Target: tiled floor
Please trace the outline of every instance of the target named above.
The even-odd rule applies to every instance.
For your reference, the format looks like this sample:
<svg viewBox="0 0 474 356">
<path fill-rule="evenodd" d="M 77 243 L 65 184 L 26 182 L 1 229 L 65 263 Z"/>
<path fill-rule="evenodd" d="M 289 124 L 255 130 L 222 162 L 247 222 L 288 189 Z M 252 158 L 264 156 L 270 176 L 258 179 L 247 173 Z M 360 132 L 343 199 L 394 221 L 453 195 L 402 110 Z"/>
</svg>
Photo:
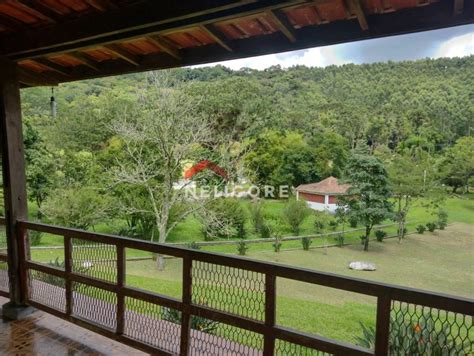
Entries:
<svg viewBox="0 0 474 356">
<path fill-rule="evenodd" d="M 39 355 L 44 355 L 59 356 L 66 355 L 70 356 L 75 355 L 110 355 L 117 356 L 121 355 L 134 356 L 140 356 L 145 354 L 137 350 L 99 335 L 80 327 L 40 311 L 37 311 L 28 317 L 20 321 L 7 321 L 0 318 L 0 355 L 16 355 L 20 356 Z M 4 305 L 8 300 L 0 296 L 0 305 Z"/>
</svg>

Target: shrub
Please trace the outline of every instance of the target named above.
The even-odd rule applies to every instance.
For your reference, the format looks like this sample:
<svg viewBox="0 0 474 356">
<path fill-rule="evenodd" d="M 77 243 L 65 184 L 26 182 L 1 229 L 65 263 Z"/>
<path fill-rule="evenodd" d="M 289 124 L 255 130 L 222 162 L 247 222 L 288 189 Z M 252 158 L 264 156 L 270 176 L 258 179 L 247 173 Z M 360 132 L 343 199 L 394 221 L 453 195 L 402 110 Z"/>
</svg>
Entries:
<svg viewBox="0 0 474 356">
<path fill-rule="evenodd" d="M 470 353 L 472 345 L 468 339 L 464 341 L 456 337 L 456 328 L 452 328 L 449 324 L 445 324 L 438 326 L 437 319 L 439 316 L 434 312 L 426 311 L 419 317 L 419 321 L 414 323 L 406 319 L 406 314 L 409 314 L 407 306 L 397 314 L 396 318 L 390 317 L 389 352 L 390 355 L 466 355 Z M 362 336 L 355 336 L 357 346 L 373 349 L 375 345 L 375 329 L 372 327 L 366 327 L 360 323 L 362 330 Z"/>
<path fill-rule="evenodd" d="M 200 316 L 192 315 L 191 317 L 191 321 L 190 325 L 191 329 L 198 330 L 205 333 L 212 334 L 216 332 L 219 325 L 219 322 L 208 319 Z M 172 323 L 181 325 L 181 312 L 175 309 L 170 308 L 166 307 L 162 307 L 162 319 Z"/>
<path fill-rule="evenodd" d="M 429 232 L 434 232 L 436 230 L 437 226 L 438 225 L 434 222 L 430 222 L 426 224 L 426 226 Z"/>
<path fill-rule="evenodd" d="M 194 241 L 186 245 L 187 248 L 194 250 L 200 250 L 201 248 L 201 246 L 196 242 Z"/>
<path fill-rule="evenodd" d="M 242 256 L 246 255 L 246 253 L 248 249 L 248 245 L 247 244 L 244 240 L 240 240 L 237 244 L 237 248 L 238 254 Z"/>
<path fill-rule="evenodd" d="M 302 245 L 304 250 L 309 250 L 310 246 L 312 243 L 312 239 L 309 237 L 303 237 L 301 240 Z"/>
<path fill-rule="evenodd" d="M 338 225 L 338 222 L 335 220 L 330 220 L 328 224 L 331 230 L 334 231 L 335 231 Z"/>
<path fill-rule="evenodd" d="M 265 221 L 264 221 L 261 226 L 260 229 L 260 237 L 263 238 L 269 238 L 271 237 L 272 229 L 269 223 Z"/>
<path fill-rule="evenodd" d="M 317 234 L 321 233 L 325 226 L 324 222 L 320 220 L 316 219 L 314 222 L 314 229 Z"/>
<path fill-rule="evenodd" d="M 202 231 L 206 240 L 212 240 L 216 238 L 229 238 L 235 236 L 239 238 L 245 238 L 245 230 L 246 212 L 242 206 L 241 202 L 237 199 L 231 198 L 219 198 L 211 201 L 206 206 L 207 211 L 207 216 L 201 216 Z"/>
<path fill-rule="evenodd" d="M 273 245 L 274 249 L 274 252 L 279 253 L 282 245 L 282 239 L 280 235 L 278 233 L 275 237 L 275 241 Z"/>
<path fill-rule="evenodd" d="M 441 208 L 438 212 L 438 226 L 440 230 L 444 230 L 447 225 L 448 219 L 448 215 L 446 211 L 442 209 Z"/>
<path fill-rule="evenodd" d="M 29 231 L 28 236 L 30 243 L 31 246 L 36 246 L 40 245 L 42 237 L 42 232 L 38 231 Z"/>
<path fill-rule="evenodd" d="M 403 235 L 405 235 L 408 231 L 406 227 L 404 227 L 403 230 Z M 400 229 L 397 229 L 397 235 L 402 235 L 400 233 Z"/>
<path fill-rule="evenodd" d="M 416 228 L 418 234 L 422 234 L 426 231 L 426 227 L 423 225 L 418 225 Z"/>
<path fill-rule="evenodd" d="M 259 200 L 256 200 L 251 203 L 249 207 L 250 217 L 255 233 L 259 233 L 264 226 L 263 204 L 263 202 Z"/>
<path fill-rule="evenodd" d="M 344 243 L 344 235 L 341 233 L 342 234 L 338 234 L 335 238 L 336 242 L 338 246 L 339 247 L 343 247 Z"/>
<path fill-rule="evenodd" d="M 295 235 L 299 235 L 301 225 L 306 218 L 311 214 L 311 210 L 307 206 L 305 201 L 300 201 L 292 199 L 293 200 L 289 200 L 283 212 L 283 217 L 290 227 L 292 231 Z"/>
<path fill-rule="evenodd" d="M 384 238 L 388 235 L 387 234 L 385 231 L 381 230 L 377 230 L 376 232 L 375 230 L 375 235 L 378 242 L 383 242 Z"/>
</svg>

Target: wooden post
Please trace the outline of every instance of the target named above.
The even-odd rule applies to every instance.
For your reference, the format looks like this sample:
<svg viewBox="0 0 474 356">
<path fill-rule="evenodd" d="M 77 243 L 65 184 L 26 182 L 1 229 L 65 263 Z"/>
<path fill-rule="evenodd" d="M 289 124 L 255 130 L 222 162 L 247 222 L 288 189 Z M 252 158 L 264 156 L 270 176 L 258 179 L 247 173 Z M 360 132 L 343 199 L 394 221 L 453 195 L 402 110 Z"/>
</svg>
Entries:
<svg viewBox="0 0 474 356">
<path fill-rule="evenodd" d="M 382 296 L 377 299 L 376 329 L 375 348 L 375 355 L 380 356 L 385 356 L 389 354 L 389 338 L 390 320 L 391 304 L 391 300 L 389 296 Z"/>
<path fill-rule="evenodd" d="M 273 356 L 275 348 L 275 338 L 273 334 L 268 331 L 275 326 L 276 312 L 276 279 L 275 275 L 271 274 L 268 271 L 265 275 L 265 324 L 268 328 L 266 333 L 264 336 L 264 349 L 263 356 Z"/>
<path fill-rule="evenodd" d="M 183 272 L 182 297 L 183 307 L 181 325 L 180 356 L 188 356 L 191 342 L 191 332 L 190 328 L 191 324 L 191 319 L 190 308 L 192 301 L 192 258 L 188 255 L 183 258 Z"/>
<path fill-rule="evenodd" d="M 0 125 L 1 130 L 0 137 L 2 149 L 2 166 L 4 194 L 8 259 L 8 269 L 10 288 L 10 302 L 3 306 L 3 315 L 12 319 L 17 319 L 31 312 L 31 309 L 26 307 L 27 291 L 27 276 L 24 264 L 28 251 L 26 231 L 19 229 L 17 220 L 27 218 L 27 204 L 25 163 L 23 141 L 19 83 L 18 78 L 18 66 L 6 58 L 0 57 Z"/>
</svg>

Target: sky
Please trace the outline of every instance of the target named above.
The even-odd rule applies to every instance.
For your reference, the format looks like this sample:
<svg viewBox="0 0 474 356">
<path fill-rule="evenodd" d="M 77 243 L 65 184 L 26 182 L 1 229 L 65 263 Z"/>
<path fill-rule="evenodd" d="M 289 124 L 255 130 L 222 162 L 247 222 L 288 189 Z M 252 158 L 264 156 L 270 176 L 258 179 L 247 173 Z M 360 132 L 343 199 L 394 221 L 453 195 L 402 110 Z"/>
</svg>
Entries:
<svg viewBox="0 0 474 356">
<path fill-rule="evenodd" d="M 261 56 L 227 61 L 199 66 L 212 66 L 220 64 L 235 70 L 245 67 L 261 70 L 276 65 L 286 68 L 296 65 L 305 65 L 309 67 L 324 67 L 330 65 L 339 65 L 350 63 L 356 64 L 391 61 L 413 60 L 426 58 L 459 57 L 474 55 L 474 24 L 411 34 L 335 45 Z"/>
</svg>

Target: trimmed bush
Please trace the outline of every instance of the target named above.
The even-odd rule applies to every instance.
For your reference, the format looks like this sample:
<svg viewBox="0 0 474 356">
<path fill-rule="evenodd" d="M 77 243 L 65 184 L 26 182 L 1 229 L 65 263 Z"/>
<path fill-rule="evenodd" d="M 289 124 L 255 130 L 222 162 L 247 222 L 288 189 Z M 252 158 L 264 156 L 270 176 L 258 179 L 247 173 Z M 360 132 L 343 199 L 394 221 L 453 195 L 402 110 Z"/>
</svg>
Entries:
<svg viewBox="0 0 474 356">
<path fill-rule="evenodd" d="M 386 232 L 382 230 L 377 230 L 376 232 L 375 230 L 375 235 L 378 242 L 383 242 L 384 238 L 387 236 L 387 232 Z"/>
<path fill-rule="evenodd" d="M 416 228 L 418 234 L 422 234 L 426 231 L 426 227 L 423 225 L 418 225 Z"/>
<path fill-rule="evenodd" d="M 356 228 L 358 226 L 358 222 L 357 218 L 352 217 L 350 218 L 349 219 L 349 224 L 351 228 Z"/>
<path fill-rule="evenodd" d="M 291 229 L 291 230 L 295 235 L 299 235 L 300 227 L 303 222 L 311 213 L 311 209 L 308 208 L 306 202 L 292 199 L 288 201 L 288 202 L 283 211 L 283 216 L 285 220 Z"/>
<path fill-rule="evenodd" d="M 330 220 L 328 224 L 331 230 L 334 231 L 335 231 L 338 226 L 338 222 L 335 220 Z"/>
<path fill-rule="evenodd" d="M 447 225 L 448 219 L 448 213 L 444 210 L 440 209 L 438 212 L 438 226 L 440 230 L 444 230 Z"/>
<path fill-rule="evenodd" d="M 338 246 L 339 247 L 343 247 L 344 243 L 344 238 L 343 234 L 338 234 L 335 238 L 336 242 Z"/>
<path fill-rule="evenodd" d="M 302 245 L 304 250 L 309 250 L 310 246 L 312 243 L 312 239 L 308 237 L 303 237 L 301 240 Z"/>
<path fill-rule="evenodd" d="M 429 232 L 434 232 L 436 230 L 437 226 L 438 225 L 434 222 L 430 222 L 426 224 L 426 226 Z"/>
<path fill-rule="evenodd" d="M 262 238 L 269 238 L 271 237 L 272 229 L 269 223 L 265 221 L 263 221 L 261 225 L 259 231 L 261 239 Z"/>
</svg>

